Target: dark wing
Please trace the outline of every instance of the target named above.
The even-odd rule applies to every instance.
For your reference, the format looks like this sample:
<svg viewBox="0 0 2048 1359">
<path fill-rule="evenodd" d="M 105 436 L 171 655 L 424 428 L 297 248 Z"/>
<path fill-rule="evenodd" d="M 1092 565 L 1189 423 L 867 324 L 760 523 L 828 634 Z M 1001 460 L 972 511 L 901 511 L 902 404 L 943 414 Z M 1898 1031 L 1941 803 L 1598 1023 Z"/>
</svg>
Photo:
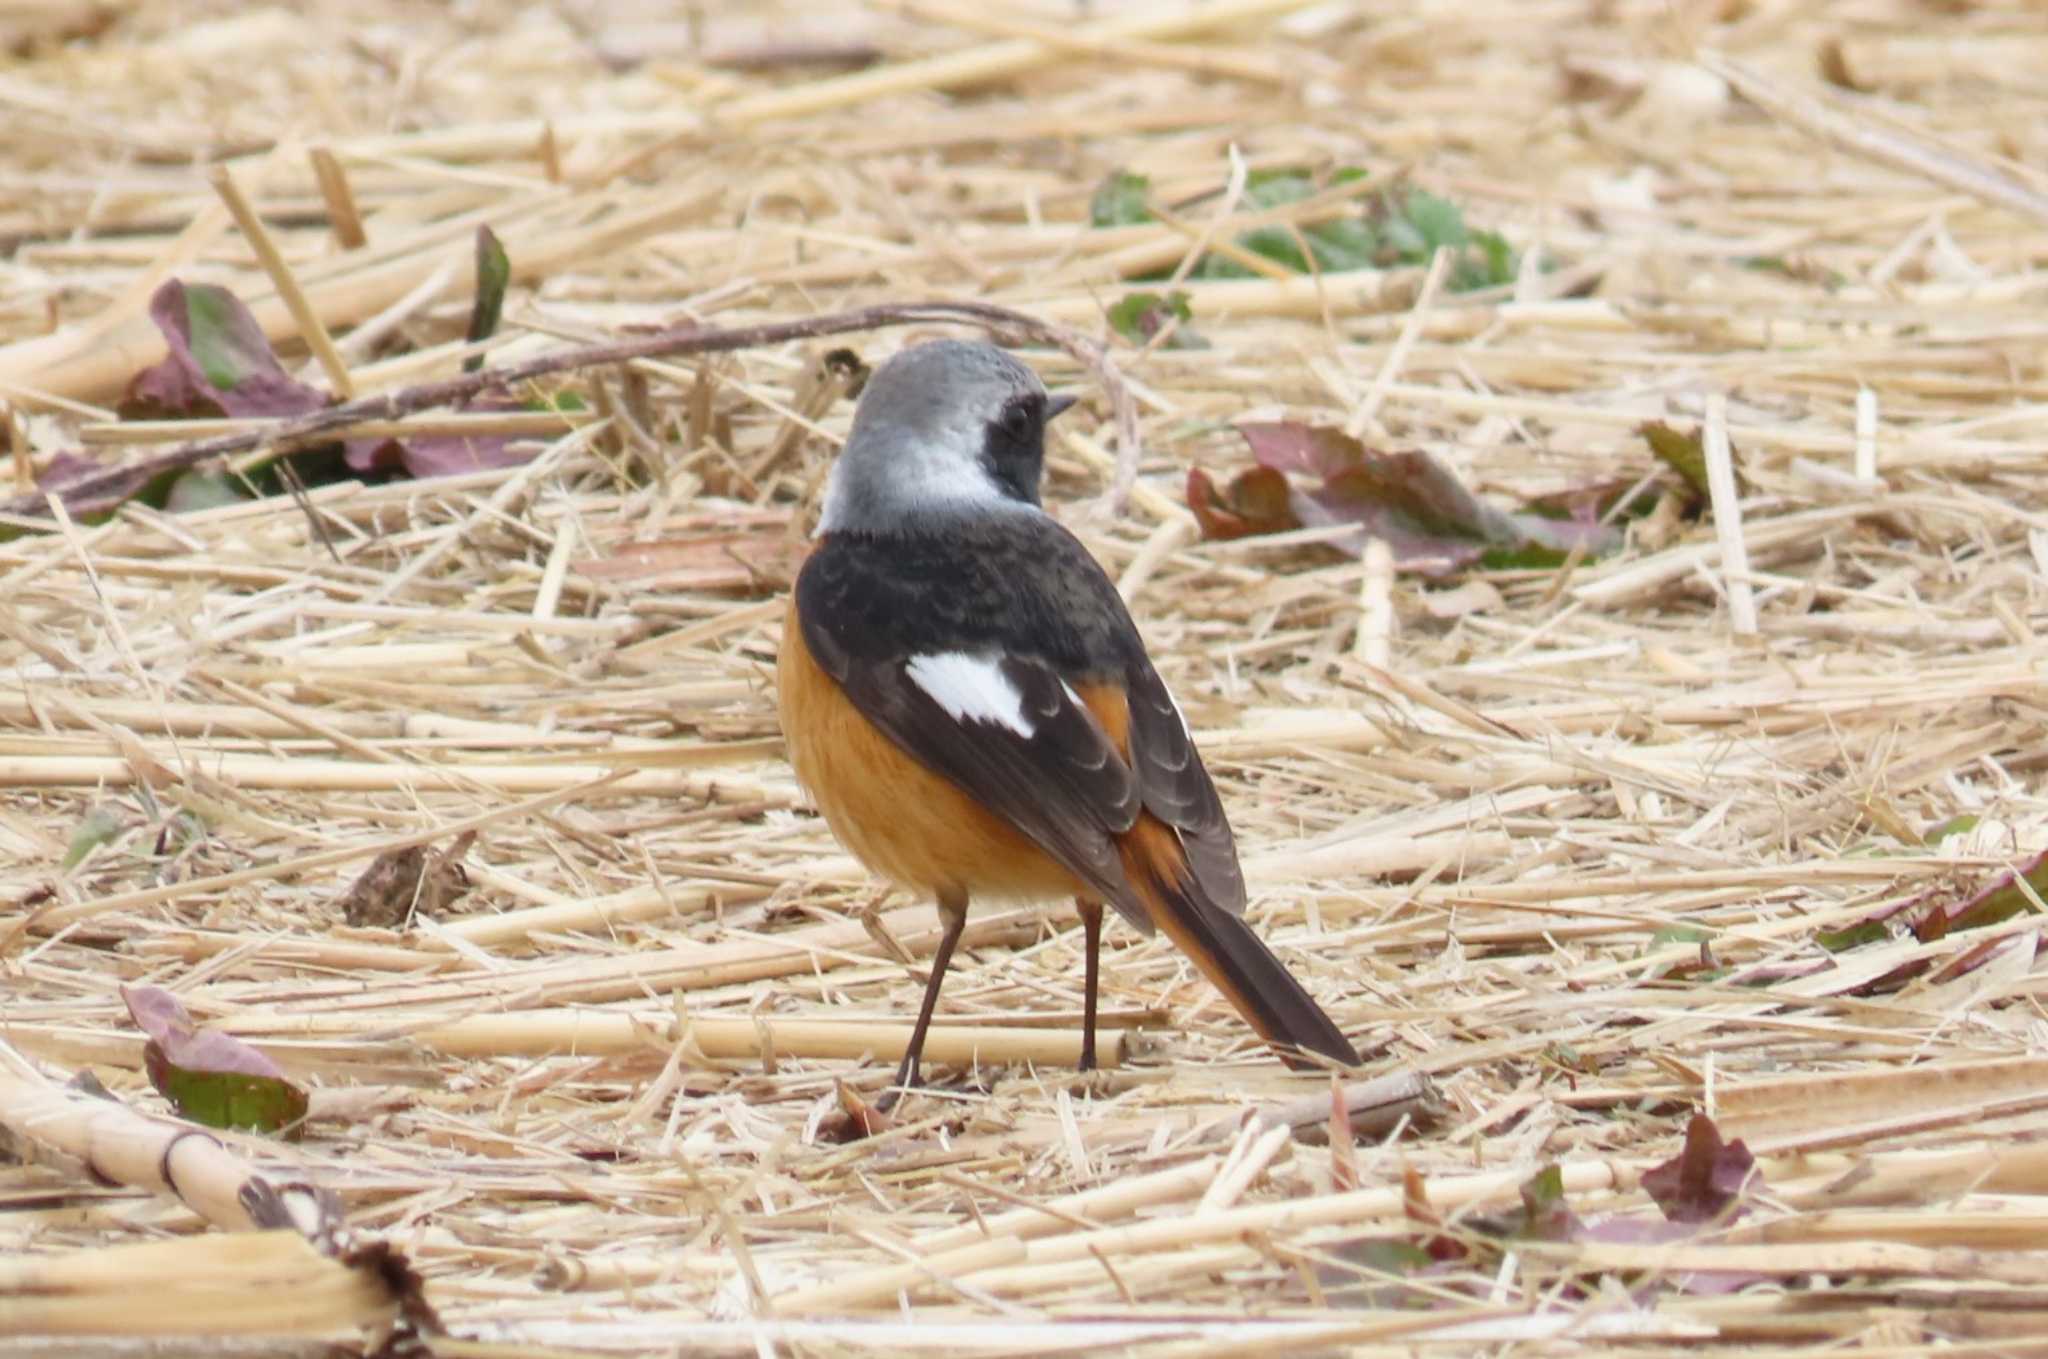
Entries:
<svg viewBox="0 0 2048 1359">
<path fill-rule="evenodd" d="M 1137 780 L 1076 694 L 1046 664 L 1014 657 L 944 653 L 871 658 L 855 658 L 820 621 L 799 615 L 806 645 L 818 663 L 866 718 L 920 762 L 949 779 L 1121 909 L 1128 894 L 1114 838 L 1134 825 L 1140 809 Z"/>
<path fill-rule="evenodd" d="M 1152 666 L 1142 660 L 1131 668 L 1126 682 L 1129 711 L 1129 755 L 1144 808 L 1178 832 L 1193 877 L 1214 904 L 1234 914 L 1243 914 L 1246 893 L 1232 833 L 1216 789 L 1194 745 L 1184 716 Z"/>
</svg>

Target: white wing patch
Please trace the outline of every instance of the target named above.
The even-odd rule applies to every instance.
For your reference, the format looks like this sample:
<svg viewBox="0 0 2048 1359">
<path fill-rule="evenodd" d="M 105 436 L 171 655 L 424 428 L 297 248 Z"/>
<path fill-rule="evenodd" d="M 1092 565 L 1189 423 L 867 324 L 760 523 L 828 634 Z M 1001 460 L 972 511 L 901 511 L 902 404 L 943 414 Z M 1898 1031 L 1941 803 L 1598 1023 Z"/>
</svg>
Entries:
<svg viewBox="0 0 2048 1359">
<path fill-rule="evenodd" d="M 1032 737 L 1036 726 L 1025 713 L 1022 694 L 1000 668 L 997 658 L 955 651 L 915 656 L 906 665 L 906 675 L 955 721 L 997 724 L 1023 738 Z"/>
</svg>

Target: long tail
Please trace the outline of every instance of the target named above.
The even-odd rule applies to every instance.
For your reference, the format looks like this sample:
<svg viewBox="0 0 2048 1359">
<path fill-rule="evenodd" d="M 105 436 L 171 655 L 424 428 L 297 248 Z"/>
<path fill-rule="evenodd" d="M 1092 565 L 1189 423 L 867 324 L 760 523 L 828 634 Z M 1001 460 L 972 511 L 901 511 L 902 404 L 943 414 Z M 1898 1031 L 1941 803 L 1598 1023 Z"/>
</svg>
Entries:
<svg viewBox="0 0 2048 1359">
<path fill-rule="evenodd" d="M 1361 1062 L 1354 1048 L 1337 1026 L 1242 918 L 1212 903 L 1189 873 L 1177 835 L 1147 814 L 1119 843 L 1126 878 L 1141 897 L 1147 914 L 1196 964 L 1261 1036 L 1282 1048 L 1283 1059 L 1298 1067 L 1314 1067 L 1314 1063 L 1287 1056 L 1287 1048 L 1313 1052 L 1352 1067 Z"/>
</svg>

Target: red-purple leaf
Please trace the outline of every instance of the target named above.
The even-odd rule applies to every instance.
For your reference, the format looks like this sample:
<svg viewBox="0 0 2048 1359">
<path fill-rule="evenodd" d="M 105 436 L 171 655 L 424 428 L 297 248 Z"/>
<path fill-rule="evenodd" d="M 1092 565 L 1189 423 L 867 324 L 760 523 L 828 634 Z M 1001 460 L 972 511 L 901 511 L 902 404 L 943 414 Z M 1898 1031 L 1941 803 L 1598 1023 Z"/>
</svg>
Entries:
<svg viewBox="0 0 2048 1359">
<path fill-rule="evenodd" d="M 351 440 L 345 446 L 345 461 L 350 468 L 358 472 L 401 470 L 412 477 L 421 478 L 472 472 L 483 469 L 519 465 L 532 460 L 533 449 L 513 449 L 511 436 L 480 434 L 476 435 L 416 435 L 402 439 L 382 438 Z M 513 412 L 528 409 L 524 402 L 507 396 L 486 396 L 457 409 L 465 413 Z"/>
<path fill-rule="evenodd" d="M 119 408 L 124 418 L 198 418 L 225 415 L 236 418 L 292 417 L 325 407 L 330 401 L 328 394 L 288 376 L 254 318 L 232 292 L 214 285 L 185 283 L 172 278 L 151 297 L 150 314 L 169 347 L 169 357 L 135 375 Z"/>
<path fill-rule="evenodd" d="M 1267 467 L 1253 467 L 1237 475 L 1220 493 L 1205 472 L 1198 468 L 1189 470 L 1186 498 L 1205 539 L 1229 539 L 1287 531 L 1301 526 L 1292 509 L 1292 493 L 1283 475 Z"/>
<path fill-rule="evenodd" d="M 1246 422 L 1235 426 L 1258 462 L 1281 472 L 1327 479 L 1369 456 L 1363 445 L 1338 429 L 1290 421 L 1278 422 Z"/>
<path fill-rule="evenodd" d="M 1695 1114 L 1688 1125 L 1681 1154 L 1645 1172 L 1640 1183 L 1669 1221 L 1676 1223 L 1702 1223 L 1721 1219 L 1740 1199 L 1755 1170 L 1754 1158 L 1741 1139 L 1725 1143 L 1715 1123 L 1704 1114 Z"/>
<path fill-rule="evenodd" d="M 1440 1263 L 1460 1261 L 1470 1257 L 1471 1251 L 1463 1242 L 1445 1233 L 1444 1219 L 1428 1198 L 1426 1184 L 1419 1172 L 1411 1166 L 1403 1165 L 1403 1202 L 1404 1216 L 1422 1231 L 1409 1242 L 1430 1261 Z"/>
<path fill-rule="evenodd" d="M 1553 1162 L 1523 1182 L 1519 1189 L 1524 1217 L 1518 1235 L 1524 1238 L 1549 1242 L 1566 1242 L 1581 1239 L 1585 1227 L 1566 1201 L 1561 1168 Z"/>
<path fill-rule="evenodd" d="M 1399 568 L 1440 575 L 1483 559 L 1492 566 L 1553 566 L 1579 545 L 1594 553 L 1611 549 L 1619 535 L 1588 513 L 1561 520 L 1530 513 L 1507 514 L 1479 499 L 1448 469 L 1425 452 L 1380 453 L 1338 429 L 1295 422 L 1250 422 L 1237 426 L 1262 468 L 1315 481 L 1306 487 L 1290 486 L 1292 517 L 1306 527 L 1353 526 L 1358 531 L 1335 541 L 1342 549 L 1361 554 L 1369 537 L 1387 542 Z M 1195 504 L 1191 479 L 1190 502 L 1200 519 L 1203 509 Z"/>
<path fill-rule="evenodd" d="M 1987 927 L 2034 910 L 2033 898 L 2018 885 L 2017 879 L 2023 876 L 2037 895 L 2048 895 L 2048 852 L 2035 856 L 2019 868 L 2003 870 L 1990 886 L 1957 903 L 1939 905 L 1915 922 L 1914 934 L 1922 942 L 1932 942 L 1951 932 Z"/>
<path fill-rule="evenodd" d="M 135 1023 L 158 1044 L 172 1062 L 194 1070 L 237 1073 L 286 1079 L 284 1071 L 260 1051 L 232 1036 L 196 1027 L 175 995 L 157 986 L 121 987 L 122 996 Z"/>
<path fill-rule="evenodd" d="M 121 993 L 136 1024 L 150 1037 L 144 1051 L 145 1067 L 153 1085 L 186 1117 L 212 1127 L 244 1127 L 296 1137 L 307 1113 L 308 1097 L 263 1053 L 229 1035 L 197 1028 L 174 994 L 154 986 L 123 987 Z"/>
</svg>

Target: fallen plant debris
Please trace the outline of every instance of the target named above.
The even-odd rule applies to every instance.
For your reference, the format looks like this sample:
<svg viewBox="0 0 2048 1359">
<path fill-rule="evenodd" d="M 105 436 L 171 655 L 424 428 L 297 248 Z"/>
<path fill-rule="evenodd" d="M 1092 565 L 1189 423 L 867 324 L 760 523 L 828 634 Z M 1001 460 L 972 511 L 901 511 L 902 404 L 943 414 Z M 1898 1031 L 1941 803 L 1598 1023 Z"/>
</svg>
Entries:
<svg viewBox="0 0 2048 1359">
<path fill-rule="evenodd" d="M 1046 506 L 1111 565 L 1231 809 L 1259 920 L 1373 1059 L 1343 1087 L 1271 1068 L 1163 942 L 1107 930 L 1104 980 L 1142 1021 L 1123 1069 L 1087 1080 L 1013 1060 L 913 1096 L 892 1131 L 839 1146 L 808 1139 L 839 1075 L 877 1101 L 884 1060 L 811 1045 L 912 1005 L 920 976 L 846 922 L 853 879 L 774 748 L 777 547 L 802 551 L 845 405 L 805 424 L 813 350 L 849 342 L 874 361 L 921 330 L 792 342 L 495 384 L 404 419 L 545 441 L 548 462 L 442 481 L 340 476 L 343 426 L 272 462 L 279 419 L 163 494 L 241 496 L 225 513 L 156 514 L 155 488 L 68 526 L 37 498 L 1 544 L 0 1087 L 17 1146 L 66 1126 L 93 1131 L 0 1167 L 0 1254 L 13 1281 L 152 1238 L 107 1318 L 220 1283 L 231 1323 L 289 1311 L 292 1354 L 357 1349 L 320 1276 L 197 1221 L 241 1227 L 242 1172 L 330 1177 L 352 1217 L 390 1229 L 471 1351 L 1121 1354 L 1391 1352 L 1695 1359 L 2024 1350 L 2048 1334 L 2036 1247 L 2048 1214 L 2038 914 L 1921 943 L 1910 930 L 2046 848 L 2045 600 L 2037 188 L 1991 198 L 2044 122 L 2043 36 L 2010 5 L 1692 6 L 1681 46 L 1660 3 L 1398 14 L 1389 6 L 1197 0 L 1002 11 L 924 2 L 834 11 L 880 58 L 863 80 L 708 70 L 736 23 L 777 42 L 786 7 L 308 5 L 123 8 L 103 37 L 49 42 L 8 72 L 0 340 L 15 497 L 173 449 L 99 417 L 165 348 L 145 309 L 165 278 L 220 285 L 249 304 L 291 378 L 333 390 L 249 241 L 215 211 L 209 171 L 230 169 L 365 397 L 459 374 L 476 224 L 492 223 L 517 270 L 485 370 L 680 323 L 721 330 L 926 297 L 979 298 L 1081 330 L 1128 372 L 1142 361 L 1103 313 L 1130 292 L 1184 293 L 1204 349 L 1145 354 L 1131 514 L 1105 513 L 1116 465 L 1102 388 L 1056 351 L 1026 357 L 1088 406 L 1054 426 Z M 1609 519 L 1626 543 L 1565 570 L 1468 572 L 1418 593 L 1323 545 L 1186 544 L 1184 479 L 1203 460 L 1219 494 L 1256 459 L 1218 421 L 1347 422 L 1358 377 L 1386 373 L 1375 449 L 1425 449 L 1496 509 Z M 151 1090 L 115 981 L 152 982 L 283 1064 L 312 1094 L 306 1143 L 195 1130 Z M 1065 907 L 981 916 L 942 1020 L 981 1030 L 1077 1021 L 1081 924 Z M 1407 174 L 1521 251 L 1513 284 L 1415 302 L 1426 264 L 1322 270 L 1346 243 L 1326 223 L 1370 224 Z M 1664 1241 L 1487 1238 L 1478 1229 L 1678 1231 L 1638 1188 L 1703 1106 L 1767 1177 L 1736 1220 Z M 1716 540 L 1636 427 L 1692 432 L 1720 393 L 1739 455 L 1759 636 L 1730 636 Z M 338 899 L 374 854 L 479 823 L 492 872 L 430 931 L 349 931 Z M 1217 1171 L 1244 1118 L 1315 1096 L 1333 1148 L 1286 1142 L 1232 1204 Z M 1467 1258 L 1330 1283 L 1331 1247 L 1366 1233 L 1464 1244 Z M 1440 1083 L 1444 1116 L 1358 1130 L 1357 1079 L 1405 1070 Z M 1159 221 L 1091 230 L 1087 197 L 1116 166 L 1144 172 Z M 1315 197 L 1262 210 L 1224 188 L 1230 145 L 1249 171 L 1311 166 Z M 1693 55 L 1732 51 L 1794 100 L 1760 104 Z M 50 1097 L 12 1054 L 59 1082 L 88 1062 L 124 1102 Z M 175 808 L 202 812 L 208 838 L 176 859 L 147 852 Z M 127 828 L 59 874 L 80 821 L 111 801 Z M 1969 848 L 1901 838 L 1963 810 L 1985 817 Z M 1873 95 L 1838 99 L 1812 63 L 1833 42 Z M 653 26 L 680 40 L 622 80 L 605 64 Z M 888 932 L 928 959 L 929 905 L 900 897 Z M 589 413 L 449 414 L 571 391 Z M 1876 140 L 1922 144 L 1949 179 L 1869 155 Z M 78 1298 L 0 1288 L 0 1333 L 34 1309 Z M 397 1090 L 412 1102 L 325 1116 L 327 1097 Z M 1620 92 L 1566 108 L 1557 93 L 1590 69 Z M 1385 666 L 1363 658 L 1367 610 L 1392 615 Z M 1850 953 L 1817 941 L 1904 901 Z M 1443 1225 L 1403 1219 L 1403 1162 Z M 303 471 L 312 517 L 275 489 L 281 464 Z M 1116 37 L 1156 13 L 1213 26 Z M 1314 275 L 1253 248 L 1286 232 Z M 1766 1279 L 1716 1299 L 1698 1271 Z M 547 1260 L 575 1262 L 574 1292 L 538 1281 Z M 1610 508 L 1630 482 L 1658 522 Z M 1911 981 L 1853 992 L 1918 957 Z"/>
<path fill-rule="evenodd" d="M 152 1085 L 185 1117 L 212 1128 L 242 1128 L 279 1135 L 290 1141 L 300 1140 L 308 1108 L 308 1096 L 270 1058 L 237 1037 L 195 1026 L 180 1000 L 161 987 L 123 986 L 120 993 L 134 1021 L 149 1037 L 144 1050 L 144 1065 Z"/>
<path fill-rule="evenodd" d="M 1641 1183 L 1670 1223 L 1694 1225 L 1726 1221 L 1739 1212 L 1740 1201 L 1754 1186 L 1756 1174 L 1755 1159 L 1741 1139 L 1725 1141 L 1713 1120 L 1705 1114 L 1695 1114 L 1688 1122 L 1683 1146 L 1679 1154 L 1644 1173 Z"/>
<path fill-rule="evenodd" d="M 435 851 L 420 843 L 382 852 L 363 870 L 340 901 L 343 918 L 351 927 L 407 928 L 418 914 L 436 919 L 470 889 L 469 877 L 461 861 L 475 842 L 477 831 L 465 831 L 448 845 Z"/>
<path fill-rule="evenodd" d="M 1682 432 L 1665 423 L 1652 421 L 1638 426 L 1637 430 L 1655 456 L 1677 475 L 1684 490 L 1684 507 L 1691 513 L 1708 502 L 1710 495 L 1702 436 L 1699 430 Z M 1738 489 L 1743 485 L 1738 474 Z"/>
<path fill-rule="evenodd" d="M 1724 1141 L 1715 1122 L 1703 1113 L 1689 1119 L 1680 1153 L 1644 1171 L 1640 1185 L 1660 1210 L 1656 1219 L 1637 1213 L 1618 1213 L 1590 1219 L 1581 1217 L 1569 1204 L 1563 1168 L 1549 1163 L 1520 1182 L 1518 1206 L 1502 1211 L 1475 1214 L 1451 1223 L 1432 1205 L 1424 1177 L 1411 1166 L 1403 1166 L 1402 1210 L 1412 1230 L 1403 1237 L 1369 1237 L 1340 1248 L 1335 1254 L 1377 1273 L 1429 1277 L 1442 1289 L 1484 1289 L 1504 1254 L 1521 1243 L 1647 1245 L 1685 1242 L 1736 1220 L 1747 1211 L 1746 1198 L 1762 1184 L 1755 1160 L 1741 1140 Z M 1770 1277 L 1756 1272 L 1688 1271 L 1672 1280 L 1680 1291 L 1707 1295 L 1734 1291 Z M 1325 1284 L 1340 1282 L 1340 1276 L 1325 1272 Z M 1573 1296 L 1587 1295 L 1584 1286 L 1574 1285 Z M 1375 1285 L 1367 1290 L 1377 1296 L 1385 1291 Z"/>
<path fill-rule="evenodd" d="M 1360 269 L 1428 266 L 1440 248 L 1452 252 L 1446 284 L 1453 293 L 1512 283 L 1519 267 L 1517 253 L 1499 232 L 1469 227 L 1458 204 L 1421 189 L 1394 181 L 1367 198 L 1363 207 L 1345 209 L 1351 214 L 1317 222 L 1257 226 L 1235 237 L 1235 249 L 1291 273 L 1339 273 Z M 1275 167 L 1246 174 L 1239 212 L 1270 212 L 1306 201 L 1330 189 L 1364 182 L 1367 172 L 1349 165 L 1320 174 L 1303 167 Z M 1097 228 L 1138 225 L 1156 221 L 1149 177 L 1122 169 L 1105 178 L 1090 200 L 1090 223 Z M 1254 277 L 1257 271 L 1231 253 L 1213 251 L 1203 254 L 1184 274 L 1191 279 L 1238 279 Z M 1167 278 L 1173 271 L 1161 270 L 1137 274 L 1139 282 Z"/>
<path fill-rule="evenodd" d="M 834 1078 L 835 1109 L 819 1121 L 816 1134 L 818 1141 L 825 1144 L 842 1145 L 857 1142 L 880 1135 L 896 1127 L 896 1119 L 890 1108 L 870 1102 L 844 1080 Z"/>
<path fill-rule="evenodd" d="M 1862 946 L 1884 943 L 1894 937 L 1890 922 L 1904 916 L 1911 938 L 1922 944 L 1934 943 L 1951 935 L 1989 928 L 2039 910 L 2038 902 L 2048 891 L 2048 851 L 2043 851 L 1994 875 L 1990 881 L 1964 896 L 1942 888 L 1925 891 L 1847 926 L 1815 935 L 1816 943 L 1831 954 L 1842 954 Z M 1910 960 L 1854 988 L 1853 994 L 1873 995 L 1891 992 L 1932 971 L 1940 982 L 1963 976 L 2009 948 L 2023 947 L 2038 955 L 2038 938 L 2031 935 L 2010 935 L 1978 943 L 1936 969 L 1938 960 L 1925 958 Z M 1953 822 L 1941 829 L 1956 834 Z"/>
<path fill-rule="evenodd" d="M 1310 527 L 1350 527 L 1357 530 L 1333 540 L 1333 546 L 1359 556 L 1368 539 L 1377 538 L 1391 546 L 1396 568 L 1440 577 L 1477 564 L 1490 569 L 1555 567 L 1576 551 L 1596 556 L 1619 545 L 1619 531 L 1595 518 L 1590 505 L 1577 506 L 1571 518 L 1498 510 L 1475 496 L 1442 464 L 1426 452 L 1381 453 L 1336 427 L 1289 421 L 1238 424 L 1258 464 L 1238 474 L 1221 492 L 1200 467 L 1189 471 L 1186 498 L 1206 538 L 1233 538 Z"/>
<path fill-rule="evenodd" d="M 72 835 L 57 870 L 61 874 L 68 874 L 95 850 L 114 841 L 126 827 L 126 820 L 115 805 L 103 803 L 94 807 L 79 823 Z"/>
<path fill-rule="evenodd" d="M 1188 327 L 1193 315 L 1186 291 L 1176 290 L 1163 295 L 1148 291 L 1130 292 L 1107 310 L 1106 317 L 1113 332 L 1133 345 L 1141 347 L 1154 343 L 1169 326 L 1174 327 L 1163 342 L 1164 347 L 1184 349 L 1206 347 L 1208 343 Z"/>
<path fill-rule="evenodd" d="M 63 475 L 45 473 L 37 490 L 0 503 L 0 514 L 30 519 L 48 518 L 48 497 L 55 495 L 76 518 L 105 512 L 158 479 L 215 458 L 263 447 L 286 449 L 335 440 L 357 424 L 392 420 L 559 373 L 622 364 L 635 359 L 729 352 L 784 342 L 903 325 L 953 322 L 976 323 L 1022 340 L 1065 349 L 1089 370 L 1111 404 L 1119 450 L 1111 498 L 1120 503 L 1135 478 L 1139 451 L 1136 408 L 1104 347 L 1070 330 L 1005 307 L 968 301 L 880 305 L 774 323 L 717 330 L 688 325 L 626 340 L 564 349 L 500 367 L 491 367 L 306 412 L 258 430 L 198 440 L 134 462 L 110 467 L 63 451 L 53 456 Z"/>
</svg>

